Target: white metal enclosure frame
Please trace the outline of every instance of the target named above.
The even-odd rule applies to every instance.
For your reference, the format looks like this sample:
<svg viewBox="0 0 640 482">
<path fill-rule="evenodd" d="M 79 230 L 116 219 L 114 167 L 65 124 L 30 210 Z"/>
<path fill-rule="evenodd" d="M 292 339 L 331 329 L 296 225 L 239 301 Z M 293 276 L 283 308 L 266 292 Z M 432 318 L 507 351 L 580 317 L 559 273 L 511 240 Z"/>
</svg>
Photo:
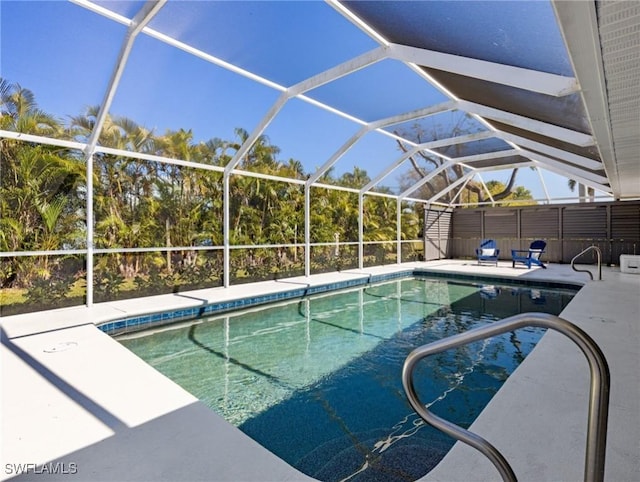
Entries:
<svg viewBox="0 0 640 482">
<path fill-rule="evenodd" d="M 88 0 L 70 0 L 76 5 L 128 28 L 102 100 L 93 131 L 86 144 L 10 131 L 0 131 L 0 137 L 48 145 L 62 146 L 84 151 L 87 177 L 87 227 L 86 250 L 73 251 L 87 256 L 87 305 L 93 304 L 93 277 L 94 235 L 92 174 L 94 153 L 101 152 L 122 156 L 221 172 L 223 176 L 223 246 L 215 248 L 223 250 L 223 286 L 230 284 L 230 205 L 230 175 L 243 175 L 304 185 L 305 206 L 304 219 L 305 276 L 310 274 L 311 233 L 310 216 L 312 187 L 347 190 L 358 195 L 359 213 L 358 259 L 362 269 L 364 248 L 363 199 L 365 195 L 394 197 L 397 202 L 396 236 L 397 262 L 401 263 L 401 206 L 403 201 L 437 204 L 446 193 L 454 193 L 453 201 L 441 205 L 449 207 L 465 206 L 457 198 L 466 184 L 475 178 L 482 184 L 492 205 L 496 205 L 482 177 L 482 173 L 513 168 L 529 167 L 536 170 L 546 195 L 542 202 L 552 202 L 540 170 L 547 171 L 565 176 L 593 189 L 608 199 L 640 198 L 640 179 L 635 177 L 636 185 L 624 181 L 623 167 L 629 165 L 629 159 L 617 159 L 605 80 L 606 74 L 600 54 L 599 28 L 595 2 L 552 2 L 567 51 L 575 72 L 571 77 L 391 42 L 348 2 L 326 0 L 328 4 L 377 43 L 378 47 L 292 85 L 282 85 L 226 61 L 150 27 L 149 23 L 171 0 L 148 0 L 132 20 Z M 224 168 L 99 146 L 98 140 L 134 43 L 142 34 L 279 92 L 278 97 Z M 329 112 L 360 126 L 359 130 L 349 138 L 305 181 L 280 178 L 236 169 L 239 164 L 287 103 L 294 98 Z M 448 101 L 373 121 L 364 121 L 306 94 L 312 90 L 385 60 L 400 62 L 409 67 L 420 78 L 446 96 Z M 525 115 L 504 110 L 455 95 L 448 85 L 432 75 L 437 70 L 459 78 L 499 85 L 552 98 L 578 96 L 588 114 L 592 133 L 586 133 Z M 319 179 L 359 142 L 372 132 L 388 136 L 406 147 L 407 151 L 389 162 L 376 177 L 359 190 L 321 184 Z M 471 115 L 487 129 L 482 132 L 456 136 L 420 143 L 388 130 L 391 126 L 449 111 L 459 111 Z M 375 192 L 374 188 L 406 161 L 420 152 L 439 158 L 442 165 L 397 195 Z M 507 143 L 511 149 L 452 158 L 436 149 L 486 139 L 499 139 Z M 463 166 L 465 174 L 429 199 L 410 198 L 411 194 L 434 177 L 453 166 Z M 599 154 L 596 159 L 579 153 L 584 148 L 594 148 Z M 2 257 L 36 255 L 41 252 L 0 253 Z M 57 251 L 50 254 L 68 254 L 70 251 Z M 402 2 L 385 2 L 400 7 Z"/>
</svg>

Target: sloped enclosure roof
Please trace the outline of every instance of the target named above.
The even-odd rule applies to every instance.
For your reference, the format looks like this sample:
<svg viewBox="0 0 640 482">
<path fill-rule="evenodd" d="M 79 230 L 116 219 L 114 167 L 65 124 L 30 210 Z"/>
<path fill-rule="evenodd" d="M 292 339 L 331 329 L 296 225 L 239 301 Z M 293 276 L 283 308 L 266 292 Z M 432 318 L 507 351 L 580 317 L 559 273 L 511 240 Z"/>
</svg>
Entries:
<svg viewBox="0 0 640 482">
<path fill-rule="evenodd" d="M 358 146 L 371 142 L 374 133 L 396 149 L 382 150 L 367 168 L 373 180 L 362 189 L 375 189 L 415 152 L 437 157 L 444 166 L 463 165 L 466 180 L 483 173 L 527 166 L 571 179 L 613 199 L 640 198 L 640 3 L 633 1 L 414 1 L 232 2 L 160 0 L 147 2 L 74 0 L 68 5 L 107 22 L 120 44 L 108 47 L 100 60 L 85 54 L 85 60 L 108 66 L 89 73 L 101 79 L 103 115 L 109 111 L 142 112 L 154 117 L 154 103 L 180 103 L 180 97 L 191 89 L 195 78 L 184 73 L 185 55 L 194 57 L 206 67 L 227 72 L 205 80 L 211 86 L 201 94 L 203 106 L 218 107 L 208 96 L 226 96 L 237 99 L 238 116 L 232 108 L 215 119 L 248 129 L 249 135 L 226 169 L 234 169 L 258 137 L 267 133 L 279 144 L 277 134 L 286 129 L 299 140 L 310 134 L 304 119 L 312 111 L 319 117 L 317 143 L 327 148 L 313 150 L 311 184 Z M 151 91 L 168 79 L 167 71 L 181 83 L 154 97 Z M 169 127 L 190 127 L 189 122 L 199 115 L 196 107 L 183 108 L 185 120 Z M 81 43 L 94 41 L 79 32 L 67 32 Z M 137 91 L 136 100 L 124 101 L 123 90 Z M 423 180 L 397 194 L 408 198 Z M 142 46 L 156 45 L 141 58 Z M 404 145 L 404 156 L 396 147 Z"/>
</svg>

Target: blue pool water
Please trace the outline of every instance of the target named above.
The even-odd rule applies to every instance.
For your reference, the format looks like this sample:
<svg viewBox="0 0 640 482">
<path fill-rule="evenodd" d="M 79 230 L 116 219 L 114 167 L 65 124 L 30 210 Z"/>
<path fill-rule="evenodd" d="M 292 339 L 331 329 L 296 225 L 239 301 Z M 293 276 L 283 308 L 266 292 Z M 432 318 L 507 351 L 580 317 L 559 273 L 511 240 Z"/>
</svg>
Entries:
<svg viewBox="0 0 640 482">
<path fill-rule="evenodd" d="M 426 474 L 446 453 L 455 442 L 426 424 L 411 410 L 401 384 L 402 364 L 410 351 L 423 344 L 521 312 L 538 311 L 559 314 L 576 292 L 565 289 L 470 283 L 441 279 L 408 278 L 194 321 L 120 337 L 121 343 L 191 393 L 272 452 L 310 476 L 323 481 L 412 481 Z M 467 428 L 511 373 L 535 345 L 544 332 L 540 329 L 524 329 L 431 357 L 419 365 L 415 379 L 418 392 L 434 413 Z"/>
</svg>

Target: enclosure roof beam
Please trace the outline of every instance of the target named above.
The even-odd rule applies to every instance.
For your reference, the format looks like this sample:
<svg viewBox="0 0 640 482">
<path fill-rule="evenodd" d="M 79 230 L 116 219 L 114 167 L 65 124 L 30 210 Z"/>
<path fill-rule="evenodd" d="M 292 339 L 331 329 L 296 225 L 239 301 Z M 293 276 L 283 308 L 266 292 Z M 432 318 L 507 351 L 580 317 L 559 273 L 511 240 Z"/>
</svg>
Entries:
<svg viewBox="0 0 640 482">
<path fill-rule="evenodd" d="M 363 126 L 359 131 L 350 138 L 319 168 L 310 176 L 306 183 L 306 187 L 310 186 L 314 183 L 327 171 L 365 134 L 370 131 L 370 126 Z"/>
<path fill-rule="evenodd" d="M 418 152 L 419 148 L 416 146 L 405 152 L 397 159 L 393 163 L 389 165 L 379 174 L 372 180 L 368 183 L 360 190 L 360 194 L 364 194 L 371 189 L 380 182 L 387 176 L 413 155 Z"/>
<path fill-rule="evenodd" d="M 421 151 L 425 151 L 448 161 L 450 158 L 439 153 L 430 150 L 430 149 L 460 144 L 495 137 L 495 133 L 491 131 L 483 131 L 481 132 L 432 141 L 416 145 L 407 151 L 371 181 L 361 189 L 361 193 L 367 192 L 380 182 L 409 158 Z"/>
<path fill-rule="evenodd" d="M 376 129 L 413 120 L 427 117 L 433 115 L 457 109 L 457 105 L 455 101 L 450 100 L 431 106 L 418 109 L 383 119 L 378 120 L 370 123 L 372 129 Z"/>
<path fill-rule="evenodd" d="M 453 160 L 449 160 L 436 169 L 435 169 L 419 180 L 410 187 L 404 191 L 399 195 L 399 199 L 403 199 L 409 194 L 417 189 L 438 175 L 443 171 L 451 167 L 457 163 Z"/>
<path fill-rule="evenodd" d="M 540 168 L 541 167 L 537 166 L 536 165 L 535 170 L 537 173 L 543 189 L 548 204 L 550 202 L 550 198 L 549 193 Z"/>
<path fill-rule="evenodd" d="M 480 172 L 478 171 L 477 170 L 476 175 L 476 176 L 479 180 L 488 196 L 492 203 L 494 203 L 495 202 L 493 197 L 486 184 Z"/>
<path fill-rule="evenodd" d="M 290 97 L 287 92 L 283 92 L 261 120 L 258 125 L 243 143 L 233 157 L 227 164 L 225 167 L 225 177 L 227 177 L 230 173 L 240 162 L 247 154 L 251 148 L 264 132 L 269 125 L 284 106 Z"/>
<path fill-rule="evenodd" d="M 72 3 L 75 4 L 102 16 L 110 20 L 114 21 L 123 25 L 128 26 L 132 23 L 132 20 L 125 16 L 119 14 L 102 6 L 87 0 L 68 0 Z"/>
<path fill-rule="evenodd" d="M 437 114 L 455 109 L 456 105 L 455 101 L 447 101 L 436 105 L 424 108 L 402 114 L 373 122 L 370 125 L 371 130 L 377 130 L 392 125 Z M 403 142 L 412 146 L 410 150 L 388 166 L 377 177 L 362 188 L 360 192 L 363 194 L 369 190 L 397 168 L 400 164 L 420 150 L 427 150 L 431 143 L 422 144 L 418 146 L 401 136 L 396 136 L 398 141 Z M 428 151 L 432 154 L 441 157 L 439 153 Z M 433 143 L 436 145 L 442 141 L 437 141 Z"/>
<path fill-rule="evenodd" d="M 559 158 L 565 161 L 589 169 L 596 170 L 605 169 L 601 162 L 560 149 L 516 135 L 511 134 L 500 131 L 497 131 L 495 135 L 504 140 L 525 148 L 535 150 L 547 155 Z"/>
<path fill-rule="evenodd" d="M 472 102 L 461 100 L 458 103 L 458 108 L 466 112 L 478 115 L 484 118 L 492 119 L 549 137 L 583 147 L 594 145 L 594 141 L 593 137 L 587 134 L 540 121 Z"/>
<path fill-rule="evenodd" d="M 377 47 L 361 55 L 340 64 L 300 82 L 292 86 L 287 89 L 290 97 L 294 97 L 350 74 L 359 70 L 367 67 L 387 57 L 386 47 Z"/>
<path fill-rule="evenodd" d="M 332 81 L 366 67 L 381 60 L 386 57 L 385 48 L 378 47 L 350 60 L 309 78 L 292 86 L 284 91 L 272 106 L 251 134 L 245 141 L 225 168 L 225 176 L 237 166 L 280 111 L 289 99 L 302 95 L 305 92 L 321 86 Z"/>
<path fill-rule="evenodd" d="M 490 131 L 487 130 L 469 134 L 431 141 L 420 144 L 418 147 L 427 149 L 431 149 L 467 143 L 486 139 L 496 137 L 496 132 Z"/>
<path fill-rule="evenodd" d="M 536 153 L 522 151 L 522 155 L 536 162 L 539 167 L 546 169 L 561 175 L 575 180 L 581 183 L 610 194 L 612 190 L 608 185 L 608 179 L 602 176 L 577 168 L 569 166 L 553 159 L 547 158 Z"/>
<path fill-rule="evenodd" d="M 203 60 L 238 74 L 274 89 L 282 91 L 287 89 L 282 86 L 218 58 L 173 38 L 149 27 L 145 26 L 142 30 L 143 33 L 155 39 L 179 49 L 187 53 Z M 92 2 L 87 0 L 69 0 L 73 3 L 84 8 L 109 19 L 125 25 L 130 25 L 131 21 L 127 18 Z"/>
<path fill-rule="evenodd" d="M 598 23 L 597 2 L 571 2 L 552 0 L 551 4 L 555 12 L 558 25 L 560 29 L 576 75 L 582 87 L 581 94 L 598 149 L 614 193 L 619 196 L 622 178 L 616 159 L 616 152 L 612 130 L 612 124 L 603 59 L 603 47 L 601 43 Z M 607 45 L 615 45 L 609 39 Z M 606 32 L 611 32 L 611 25 Z M 621 77 L 613 75 L 613 79 Z M 612 104 L 611 108 L 616 109 Z"/>
<path fill-rule="evenodd" d="M 556 97 L 563 96 L 576 92 L 579 88 L 578 83 L 574 77 L 569 77 L 481 60 L 398 44 L 391 44 L 389 48 L 391 57 L 404 62 L 412 63 L 422 66 L 513 87 Z"/>
<path fill-rule="evenodd" d="M 87 155 L 91 155 L 97 143 L 105 121 L 114 98 L 132 48 L 134 42 L 137 36 L 151 19 L 156 15 L 168 0 L 148 0 L 142 7 L 131 22 L 120 51 L 113 71 L 95 121 L 94 127 L 87 143 Z"/>
<path fill-rule="evenodd" d="M 483 131 L 481 132 L 431 141 L 414 146 L 395 161 L 374 179 L 362 188 L 361 192 L 364 193 L 370 190 L 409 158 L 421 151 L 425 151 L 446 160 L 450 160 L 450 158 L 430 149 L 460 144 L 495 137 L 495 133 L 491 131 Z"/>
<path fill-rule="evenodd" d="M 471 177 L 467 177 L 463 184 L 452 199 L 448 204 L 449 208 L 450 207 L 454 205 L 456 199 L 461 195 L 466 186 L 470 181 L 473 177 L 474 176 L 469 176 Z"/>
<path fill-rule="evenodd" d="M 582 177 L 578 175 L 572 175 L 571 178 L 580 183 L 586 186 L 591 187 L 596 190 L 600 191 L 609 195 L 613 195 L 613 190 L 609 186 L 598 183 L 586 178 Z M 554 165 L 539 163 L 538 166 L 542 169 L 550 171 L 565 177 L 567 176 L 566 171 Z"/>
<path fill-rule="evenodd" d="M 472 171 L 467 173 L 451 184 L 434 195 L 434 196 L 426 201 L 430 203 L 435 201 L 454 189 L 458 186 L 462 184 L 467 182 L 469 178 L 473 177 L 476 174 Z"/>
<path fill-rule="evenodd" d="M 477 162 L 508 157 L 516 155 L 520 155 L 520 151 L 516 149 L 507 149 L 509 150 L 498 151 L 474 155 L 455 158 L 451 159 L 458 164 L 470 164 L 474 162 Z"/>
<path fill-rule="evenodd" d="M 534 167 L 539 164 L 534 161 L 530 161 L 528 162 L 510 163 L 497 166 L 493 166 L 479 167 L 478 168 L 470 166 L 470 168 L 476 172 L 486 172 L 499 171 L 527 167 Z"/>
</svg>

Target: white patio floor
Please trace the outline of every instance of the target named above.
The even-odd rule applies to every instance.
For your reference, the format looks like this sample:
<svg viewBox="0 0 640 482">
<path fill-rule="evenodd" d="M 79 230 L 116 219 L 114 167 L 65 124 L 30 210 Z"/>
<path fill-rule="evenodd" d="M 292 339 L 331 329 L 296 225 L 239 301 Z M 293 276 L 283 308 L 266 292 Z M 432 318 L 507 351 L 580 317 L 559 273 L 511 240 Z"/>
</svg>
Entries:
<svg viewBox="0 0 640 482">
<path fill-rule="evenodd" d="M 22 476 L 15 479 L 82 480 L 154 481 L 197 480 L 270 481 L 311 480 L 241 433 L 194 398 L 95 327 L 96 323 L 151 311 L 197 306 L 210 302 L 288 290 L 294 285 L 314 285 L 413 268 L 482 275 L 582 283 L 586 284 L 560 315 L 581 327 L 597 341 L 609 361 L 612 383 L 605 480 L 616 482 L 640 480 L 640 276 L 621 273 L 618 268 L 603 268 L 603 281 L 588 281 L 587 275 L 574 272 L 566 265 L 549 265 L 549 270 L 514 268 L 506 261 L 495 267 L 476 265 L 475 261 L 443 260 L 350 271 L 168 295 L 1 318 L 3 334 L 1 357 L 2 364 L 0 480 L 13 478 L 28 464 L 58 463 L 57 473 Z M 548 333 L 509 379 L 471 427 L 503 452 L 521 481 L 570 481 L 583 479 L 589 376 L 586 360 L 572 343 L 557 333 Z M 458 443 L 435 470 L 422 479 L 432 481 L 500 480 L 491 464 L 472 449 Z"/>
</svg>

